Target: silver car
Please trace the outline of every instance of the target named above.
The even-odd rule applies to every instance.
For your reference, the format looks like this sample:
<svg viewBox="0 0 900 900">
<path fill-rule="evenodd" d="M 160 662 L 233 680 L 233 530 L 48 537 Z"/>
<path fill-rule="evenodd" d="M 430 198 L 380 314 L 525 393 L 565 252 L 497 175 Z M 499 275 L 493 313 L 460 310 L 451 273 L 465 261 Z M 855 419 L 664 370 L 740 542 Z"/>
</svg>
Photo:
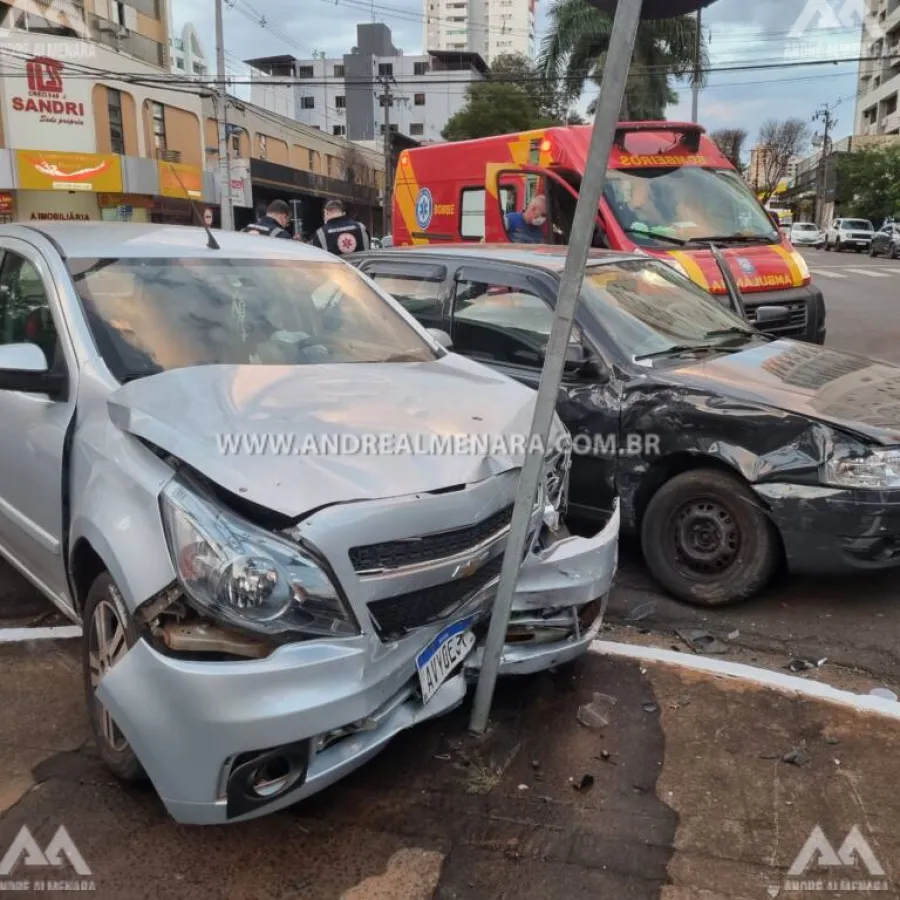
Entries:
<svg viewBox="0 0 900 900">
<path fill-rule="evenodd" d="M 378 287 L 343 261 L 298 243 L 169 226 L 80 224 L 0 227 L 0 553 L 82 628 L 83 676 L 90 721 L 103 760 L 124 781 L 149 777 L 173 818 L 184 823 L 222 823 L 264 815 L 319 791 L 374 756 L 396 733 L 460 705 L 478 667 L 510 518 L 534 401 L 534 391 L 448 351 Z M 518 583 L 501 674 L 537 672 L 580 656 L 598 632 L 617 563 L 618 509 L 592 538 L 570 537 L 560 520 L 567 497 L 570 447 L 558 421 Z"/>
<path fill-rule="evenodd" d="M 824 247 L 825 241 L 825 234 L 813 223 L 794 223 L 790 230 L 789 237 L 790 243 L 796 247 L 810 247 L 819 248 Z"/>
</svg>

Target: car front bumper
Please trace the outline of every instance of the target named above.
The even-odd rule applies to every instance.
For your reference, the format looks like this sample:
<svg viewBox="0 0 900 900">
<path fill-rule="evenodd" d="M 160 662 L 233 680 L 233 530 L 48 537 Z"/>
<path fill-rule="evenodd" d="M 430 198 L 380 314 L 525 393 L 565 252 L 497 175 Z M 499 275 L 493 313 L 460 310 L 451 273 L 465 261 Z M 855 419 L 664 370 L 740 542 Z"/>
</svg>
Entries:
<svg viewBox="0 0 900 900">
<path fill-rule="evenodd" d="M 900 490 L 881 492 L 786 484 L 754 485 L 757 495 L 762 499 L 782 537 L 789 569 L 795 573 L 824 575 L 879 571 L 900 568 Z"/>
<path fill-rule="evenodd" d="M 218 662 L 190 661 L 161 653 L 145 640 L 139 640 L 99 684 L 96 698 L 106 706 L 140 760 L 173 819 L 184 824 L 212 824 L 241 821 L 274 812 L 324 789 L 375 756 L 397 733 L 454 709 L 465 699 L 468 682 L 477 675 L 484 652 L 483 644 L 496 579 L 450 617 L 386 643 L 369 627 L 357 637 L 340 640 L 318 640 L 284 646 L 265 659 Z M 619 508 L 606 526 L 592 538 L 571 537 L 529 555 L 521 570 L 499 674 L 518 675 L 538 672 L 572 660 L 584 653 L 599 631 L 618 562 Z M 455 674 L 444 682 L 427 704 L 422 704 L 415 658 L 450 623 L 474 613 L 478 642 Z M 242 774 L 267 757 L 294 772 L 294 780 L 278 795 L 248 800 Z"/>
</svg>

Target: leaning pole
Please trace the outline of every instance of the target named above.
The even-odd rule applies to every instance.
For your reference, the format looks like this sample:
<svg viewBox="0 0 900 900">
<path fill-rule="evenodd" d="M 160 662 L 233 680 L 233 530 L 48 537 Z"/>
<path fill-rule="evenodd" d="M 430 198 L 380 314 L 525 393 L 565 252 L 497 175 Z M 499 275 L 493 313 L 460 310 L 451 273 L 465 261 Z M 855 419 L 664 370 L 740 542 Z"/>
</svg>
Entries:
<svg viewBox="0 0 900 900">
<path fill-rule="evenodd" d="M 584 271 L 591 247 L 597 211 L 605 184 L 607 167 L 623 102 L 628 74 L 641 19 L 659 19 L 694 13 L 716 0 L 585 0 L 604 12 L 614 14 L 614 22 L 596 108 L 585 174 L 581 187 L 538 391 L 524 466 L 520 477 L 510 529 L 475 696 L 470 726 L 475 733 L 483 733 L 487 728 L 521 562 L 524 557 L 532 512 L 544 470 L 544 462 L 575 312 L 582 287 Z"/>
</svg>

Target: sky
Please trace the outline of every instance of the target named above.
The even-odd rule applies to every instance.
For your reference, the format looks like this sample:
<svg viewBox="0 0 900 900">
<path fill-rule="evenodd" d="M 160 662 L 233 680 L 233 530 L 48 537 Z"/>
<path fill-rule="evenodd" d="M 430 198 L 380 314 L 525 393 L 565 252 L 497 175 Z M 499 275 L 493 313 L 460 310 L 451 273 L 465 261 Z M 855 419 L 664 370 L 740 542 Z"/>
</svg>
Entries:
<svg viewBox="0 0 900 900">
<path fill-rule="evenodd" d="M 810 122 L 819 106 L 832 103 L 837 121 L 836 139 L 853 133 L 857 87 L 857 64 L 797 65 L 800 61 L 852 59 L 860 55 L 861 21 L 856 11 L 863 9 L 866 0 L 717 0 L 704 11 L 704 29 L 710 41 L 711 66 L 715 70 L 744 66 L 744 71 L 712 71 L 700 99 L 700 121 L 710 131 L 721 128 L 741 128 L 748 132 L 751 145 L 766 119 L 796 117 Z M 228 74 L 247 74 L 240 61 L 250 58 L 285 53 L 306 59 L 323 52 L 327 57 L 339 56 L 354 47 L 357 23 L 380 20 L 391 27 L 395 44 L 407 53 L 421 52 L 424 0 L 304 0 L 288 5 L 282 0 L 226 0 L 224 15 Z M 211 60 L 215 58 L 214 6 L 207 0 L 171 0 L 176 28 L 190 20 L 195 26 Z M 675 84 L 681 101 L 667 111 L 669 120 L 691 119 L 691 92 L 688 86 Z M 538 0 L 538 36 L 544 35 L 551 0 Z M 585 108 L 593 95 L 584 95 L 581 106 Z"/>
</svg>

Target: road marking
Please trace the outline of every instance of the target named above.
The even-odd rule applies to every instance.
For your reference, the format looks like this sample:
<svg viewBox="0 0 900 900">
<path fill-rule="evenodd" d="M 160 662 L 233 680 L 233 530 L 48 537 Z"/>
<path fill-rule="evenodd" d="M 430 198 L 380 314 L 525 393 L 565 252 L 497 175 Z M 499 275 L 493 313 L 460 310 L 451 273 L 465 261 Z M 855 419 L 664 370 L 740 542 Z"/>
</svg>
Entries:
<svg viewBox="0 0 900 900">
<path fill-rule="evenodd" d="M 810 270 L 813 275 L 821 277 L 839 279 L 846 279 L 847 276 L 834 271 L 822 270 L 814 268 Z"/>
<path fill-rule="evenodd" d="M 64 626 L 37 628 L 0 628 L 0 644 L 7 643 L 15 643 L 38 640 L 56 639 L 56 640 L 81 638 L 82 630 L 79 626 Z"/>
<path fill-rule="evenodd" d="M 848 268 L 844 270 L 850 273 L 869 277 L 882 278 L 891 277 L 890 275 L 871 269 L 866 269 Z"/>
<path fill-rule="evenodd" d="M 827 684 L 752 666 L 713 658 L 693 656 L 683 653 L 658 648 L 595 640 L 590 646 L 590 652 L 650 663 L 660 663 L 678 666 L 718 676 L 723 676 L 769 688 L 801 695 L 866 712 L 876 713 L 900 721 L 900 702 L 838 689 Z"/>
</svg>

